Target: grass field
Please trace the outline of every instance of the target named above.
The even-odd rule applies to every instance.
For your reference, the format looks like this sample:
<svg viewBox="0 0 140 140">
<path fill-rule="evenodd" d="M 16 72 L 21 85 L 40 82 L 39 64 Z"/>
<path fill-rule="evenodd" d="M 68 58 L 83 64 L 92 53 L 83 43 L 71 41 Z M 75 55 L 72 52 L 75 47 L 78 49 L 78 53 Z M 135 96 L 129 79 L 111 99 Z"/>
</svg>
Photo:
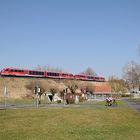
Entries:
<svg viewBox="0 0 140 140">
<path fill-rule="evenodd" d="M 28 109 L 6 110 L 0 110 L 0 140 L 87 140 L 136 140 L 140 139 L 140 113 L 136 112 L 131 109 L 127 108 L 52 108 L 48 109 Z"/>
<path fill-rule="evenodd" d="M 138 104 L 140 104 L 140 98 L 136 98 L 134 99 L 129 99 L 130 102 L 134 102 Z"/>
<path fill-rule="evenodd" d="M 36 101 L 36 99 L 7 99 L 7 104 L 16 104 L 14 105 L 18 104 L 22 104 L 20 105 L 25 104 L 34 104 Z M 107 103 L 104 101 L 92 101 L 90 102 L 84 102 L 76 103 L 79 105 L 104 105 Z M 117 100 L 118 105 L 120 106 L 124 106 L 127 104 L 121 100 Z M 44 99 L 45 100 L 41 100 L 41 103 L 44 104 L 48 104 L 48 102 Z M 4 98 L 0 100 L 0 104 L 4 104 L 5 101 Z M 63 105 L 63 102 L 62 103 Z"/>
</svg>

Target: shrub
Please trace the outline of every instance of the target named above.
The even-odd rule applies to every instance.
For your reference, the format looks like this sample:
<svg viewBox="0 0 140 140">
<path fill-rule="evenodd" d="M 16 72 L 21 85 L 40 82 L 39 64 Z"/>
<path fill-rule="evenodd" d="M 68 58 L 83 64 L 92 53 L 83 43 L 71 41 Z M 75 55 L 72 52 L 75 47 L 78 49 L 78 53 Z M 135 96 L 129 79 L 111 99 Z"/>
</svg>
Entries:
<svg viewBox="0 0 140 140">
<path fill-rule="evenodd" d="M 122 94 L 121 97 L 131 97 L 131 95 L 128 95 Z"/>
<path fill-rule="evenodd" d="M 57 103 L 61 103 L 61 100 L 57 100 Z"/>
<path fill-rule="evenodd" d="M 79 102 L 84 102 L 86 100 L 85 97 L 80 96 L 79 98 Z"/>
<path fill-rule="evenodd" d="M 73 98 L 69 98 L 68 101 L 69 104 L 74 104 L 75 103 L 75 99 Z"/>
</svg>

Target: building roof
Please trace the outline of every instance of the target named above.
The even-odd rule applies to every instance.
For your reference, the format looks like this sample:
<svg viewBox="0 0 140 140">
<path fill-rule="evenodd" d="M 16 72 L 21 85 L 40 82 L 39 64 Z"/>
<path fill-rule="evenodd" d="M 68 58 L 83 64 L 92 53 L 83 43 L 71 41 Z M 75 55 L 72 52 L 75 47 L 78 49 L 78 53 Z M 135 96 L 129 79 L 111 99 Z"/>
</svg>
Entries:
<svg viewBox="0 0 140 140">
<path fill-rule="evenodd" d="M 111 93 L 111 86 L 109 85 L 102 85 L 100 86 L 95 86 L 94 91 L 96 93 Z"/>
</svg>

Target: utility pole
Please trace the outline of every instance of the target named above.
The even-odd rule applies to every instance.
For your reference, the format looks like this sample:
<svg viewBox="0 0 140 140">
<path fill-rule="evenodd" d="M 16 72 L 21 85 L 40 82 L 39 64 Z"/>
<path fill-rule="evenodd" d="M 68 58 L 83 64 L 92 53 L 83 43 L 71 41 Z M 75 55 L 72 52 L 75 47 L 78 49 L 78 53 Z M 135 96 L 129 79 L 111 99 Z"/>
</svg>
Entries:
<svg viewBox="0 0 140 140">
<path fill-rule="evenodd" d="M 4 104 L 6 110 L 7 106 L 7 87 L 5 85 L 4 89 L 4 93 L 5 103 L 4 102 L 5 106 Z"/>
<path fill-rule="evenodd" d="M 40 87 L 38 86 L 39 85 L 35 86 L 34 92 L 36 95 L 36 107 L 39 108 L 39 101 L 38 97 L 39 99 Z"/>
<path fill-rule="evenodd" d="M 133 67 L 131 62 L 131 79 L 132 89 L 133 91 Z"/>
<path fill-rule="evenodd" d="M 67 101 L 66 102 L 66 97 L 68 90 L 67 86 L 64 91 L 64 107 L 65 105 Z"/>
</svg>

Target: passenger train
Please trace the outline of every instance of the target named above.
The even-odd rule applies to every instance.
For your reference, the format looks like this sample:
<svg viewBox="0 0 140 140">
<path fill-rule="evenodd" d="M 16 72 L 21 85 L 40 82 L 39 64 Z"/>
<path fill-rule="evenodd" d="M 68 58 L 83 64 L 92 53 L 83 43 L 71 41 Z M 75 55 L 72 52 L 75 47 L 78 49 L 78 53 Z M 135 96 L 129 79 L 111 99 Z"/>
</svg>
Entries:
<svg viewBox="0 0 140 140">
<path fill-rule="evenodd" d="M 75 75 L 70 73 L 58 72 L 51 72 L 47 71 L 33 70 L 22 69 L 14 68 L 4 68 L 0 73 L 1 76 L 7 76 L 22 77 L 32 77 L 45 78 L 60 79 L 74 79 L 78 80 L 89 81 L 104 82 L 105 80 L 105 78 L 103 77 L 92 76 L 88 75 L 80 74 Z"/>
</svg>

